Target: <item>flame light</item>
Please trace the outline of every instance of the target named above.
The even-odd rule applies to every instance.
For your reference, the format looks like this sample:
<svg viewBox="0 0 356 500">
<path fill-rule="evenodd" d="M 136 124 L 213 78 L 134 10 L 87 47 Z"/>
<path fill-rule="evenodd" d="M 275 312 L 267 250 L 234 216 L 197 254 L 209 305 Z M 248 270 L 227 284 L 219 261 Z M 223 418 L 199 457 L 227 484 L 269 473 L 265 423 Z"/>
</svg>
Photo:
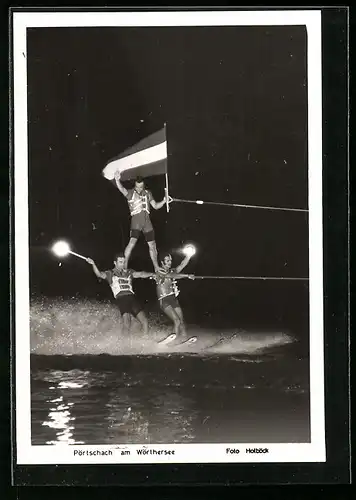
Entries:
<svg viewBox="0 0 356 500">
<path fill-rule="evenodd" d="M 189 244 L 190 245 L 186 245 L 182 250 L 182 251 L 186 256 L 191 257 L 196 254 L 196 249 L 193 245 Z"/>
<path fill-rule="evenodd" d="M 70 252 L 70 247 L 68 243 L 64 241 L 59 241 L 55 243 L 52 248 L 52 252 L 58 257 L 63 257 L 67 256 Z"/>
</svg>

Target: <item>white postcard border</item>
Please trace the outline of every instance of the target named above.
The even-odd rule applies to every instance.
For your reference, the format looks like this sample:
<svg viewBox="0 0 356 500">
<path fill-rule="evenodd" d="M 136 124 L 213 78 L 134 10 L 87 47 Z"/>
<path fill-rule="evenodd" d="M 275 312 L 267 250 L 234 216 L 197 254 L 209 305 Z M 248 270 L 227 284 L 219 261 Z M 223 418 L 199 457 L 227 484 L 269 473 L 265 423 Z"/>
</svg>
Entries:
<svg viewBox="0 0 356 500">
<path fill-rule="evenodd" d="M 16 409 L 16 434 L 17 464 L 155 463 L 284 462 L 322 462 L 326 460 L 325 437 L 324 393 L 323 275 L 322 180 L 322 102 L 321 69 L 321 10 L 286 10 L 280 11 L 116 12 L 13 12 L 14 128 L 14 161 L 15 281 Z M 220 444 L 187 444 L 106 446 L 72 445 L 44 446 L 31 446 L 31 439 L 29 279 L 28 146 L 27 123 L 27 56 L 26 29 L 32 27 L 63 27 L 186 26 L 253 26 L 258 25 L 305 25 L 307 30 L 308 56 L 308 142 L 309 182 L 309 274 L 310 296 L 310 379 L 311 443 L 303 444 L 248 444 L 244 443 Z M 174 454 L 137 454 L 138 449 L 174 450 Z M 268 449 L 268 452 L 244 452 L 248 449 Z M 130 454 L 120 454 L 125 447 Z M 234 453 L 226 452 L 227 449 L 240 451 Z M 105 454 L 110 449 L 113 454 Z M 98 453 L 90 454 L 93 450 Z"/>
</svg>

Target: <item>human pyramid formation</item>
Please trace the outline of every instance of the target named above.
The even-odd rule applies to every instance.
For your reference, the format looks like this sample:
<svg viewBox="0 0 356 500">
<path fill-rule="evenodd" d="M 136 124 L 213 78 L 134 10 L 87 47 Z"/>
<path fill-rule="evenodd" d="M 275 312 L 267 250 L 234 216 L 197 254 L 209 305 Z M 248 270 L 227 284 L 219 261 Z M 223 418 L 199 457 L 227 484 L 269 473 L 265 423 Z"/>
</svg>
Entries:
<svg viewBox="0 0 356 500">
<path fill-rule="evenodd" d="M 116 255 L 114 261 L 114 266 L 111 270 L 100 271 L 93 260 L 89 258 L 85 259 L 92 267 L 95 274 L 98 278 L 107 282 L 110 286 L 123 319 L 123 329 L 126 333 L 130 326 L 131 315 L 135 317 L 141 324 L 144 334 L 148 334 L 148 321 L 141 305 L 134 293 L 132 283 L 133 278 L 150 278 L 155 280 L 158 300 L 162 310 L 174 324 L 174 332 L 161 341 L 165 343 L 175 341 L 182 343 L 196 341 L 196 337 L 188 337 L 184 321 L 183 313 L 178 300 L 179 290 L 176 280 L 184 278 L 194 279 L 194 275 L 181 273 L 192 257 L 192 253 L 187 254 L 177 267 L 172 268 L 172 257 L 170 253 L 163 253 L 160 257 L 160 267 L 158 263 L 158 257 L 154 231 L 150 217 L 150 206 L 157 210 L 173 201 L 166 192 L 164 199 L 160 202 L 155 201 L 150 191 L 146 189 L 143 178 L 136 178 L 134 188 L 126 189 L 120 180 L 121 174 L 116 170 L 115 177 L 116 185 L 128 202 L 131 218 L 130 240 L 124 252 Z M 154 272 L 134 271 L 128 267 L 129 258 L 142 232 L 149 247 L 149 252 L 154 268 Z"/>
</svg>

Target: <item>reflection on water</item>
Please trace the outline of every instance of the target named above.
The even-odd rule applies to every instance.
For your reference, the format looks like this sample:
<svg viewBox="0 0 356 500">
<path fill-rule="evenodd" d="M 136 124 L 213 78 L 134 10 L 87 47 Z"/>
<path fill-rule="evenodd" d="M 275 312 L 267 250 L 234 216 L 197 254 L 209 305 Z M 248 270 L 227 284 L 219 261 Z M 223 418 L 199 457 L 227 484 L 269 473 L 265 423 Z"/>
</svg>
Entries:
<svg viewBox="0 0 356 500">
<path fill-rule="evenodd" d="M 191 425 L 195 413 L 192 407 L 192 401 L 173 390 L 166 391 L 164 395 L 157 394 L 152 390 L 148 399 L 139 392 L 120 388 L 110 394 L 110 399 L 106 404 L 107 414 L 105 418 L 108 430 L 105 442 L 151 443 L 166 443 L 170 442 L 179 443 L 192 441 L 194 436 Z"/>
<path fill-rule="evenodd" d="M 48 373 L 38 372 L 32 384 L 33 389 L 37 386 L 36 380 L 49 381 L 48 389 L 42 388 L 41 393 L 33 391 L 32 402 L 33 430 L 33 439 L 35 444 L 43 443 L 43 432 L 39 434 L 37 418 L 42 414 L 44 419 L 41 425 L 47 428 L 45 444 L 85 444 L 89 436 L 94 435 L 93 439 L 97 443 L 107 444 L 112 443 L 173 443 L 191 442 L 194 438 L 194 433 L 191 427 L 191 423 L 197 413 L 192 406 L 192 400 L 179 394 L 176 389 L 168 390 L 165 386 L 163 395 L 159 390 L 152 389 L 147 393 L 134 386 L 117 386 L 112 377 L 106 373 L 106 379 L 111 390 L 107 391 L 97 383 L 103 377 L 93 373 L 91 382 L 88 378 L 85 393 L 82 385 L 74 381 L 59 381 L 60 377 L 68 378 L 68 372 L 56 372 L 52 378 Z M 49 390 L 53 398 L 47 394 Z"/>
<path fill-rule="evenodd" d="M 261 362 L 260 358 L 246 364 L 244 359 L 239 363 L 236 357 L 230 359 L 208 358 L 204 360 L 197 358 L 133 358 L 129 361 L 120 357 L 77 359 L 60 357 L 56 360 L 46 357 L 44 368 L 38 360 L 32 364 L 32 443 L 39 445 L 180 443 L 203 442 L 309 442 L 309 402 L 307 376 L 303 372 L 308 365 L 300 361 L 294 363 Z M 71 368 L 73 364 L 88 365 L 84 368 Z"/>
<path fill-rule="evenodd" d="M 76 419 L 71 416 L 70 410 L 70 406 L 74 406 L 74 403 L 62 404 L 63 396 L 56 399 L 50 400 L 50 403 L 59 403 L 58 405 L 51 408 L 48 415 L 49 419 L 48 421 L 44 421 L 42 425 L 56 430 L 56 440 L 48 441 L 47 440 L 46 444 L 85 444 L 76 442 L 73 438 L 73 433 L 74 425 L 70 424 Z"/>
<path fill-rule="evenodd" d="M 71 410 L 75 403 L 73 402 L 65 402 L 64 396 L 62 395 L 46 402 L 52 403 L 48 413 L 48 420 L 43 421 L 42 425 L 56 430 L 55 439 L 46 441 L 46 444 L 63 444 L 67 445 L 74 444 L 85 444 L 84 441 L 76 441 L 73 437 L 73 432 L 75 428 L 75 417 L 71 414 Z M 70 380 L 60 380 L 57 387 L 55 386 L 49 386 L 49 390 L 62 389 L 76 389 L 81 388 L 86 384 L 77 382 Z M 45 375 L 44 379 L 55 381 L 58 379 L 67 378 L 68 374 L 56 371 L 49 377 Z M 78 377 L 78 370 L 73 370 L 69 375 L 71 377 Z M 82 378 L 86 373 L 82 374 Z"/>
</svg>

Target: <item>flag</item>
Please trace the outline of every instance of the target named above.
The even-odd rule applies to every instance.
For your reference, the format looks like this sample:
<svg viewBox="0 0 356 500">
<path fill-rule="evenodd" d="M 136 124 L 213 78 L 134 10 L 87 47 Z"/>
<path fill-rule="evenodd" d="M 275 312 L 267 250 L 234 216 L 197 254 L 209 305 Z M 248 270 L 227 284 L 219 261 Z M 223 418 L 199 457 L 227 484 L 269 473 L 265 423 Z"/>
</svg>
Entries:
<svg viewBox="0 0 356 500">
<path fill-rule="evenodd" d="M 104 177 L 112 181 L 117 170 L 121 171 L 121 180 L 124 181 L 133 179 L 139 176 L 145 177 L 163 174 L 167 173 L 167 150 L 166 131 L 164 127 L 162 129 L 141 140 L 136 144 L 108 162 L 103 171 Z"/>
</svg>

